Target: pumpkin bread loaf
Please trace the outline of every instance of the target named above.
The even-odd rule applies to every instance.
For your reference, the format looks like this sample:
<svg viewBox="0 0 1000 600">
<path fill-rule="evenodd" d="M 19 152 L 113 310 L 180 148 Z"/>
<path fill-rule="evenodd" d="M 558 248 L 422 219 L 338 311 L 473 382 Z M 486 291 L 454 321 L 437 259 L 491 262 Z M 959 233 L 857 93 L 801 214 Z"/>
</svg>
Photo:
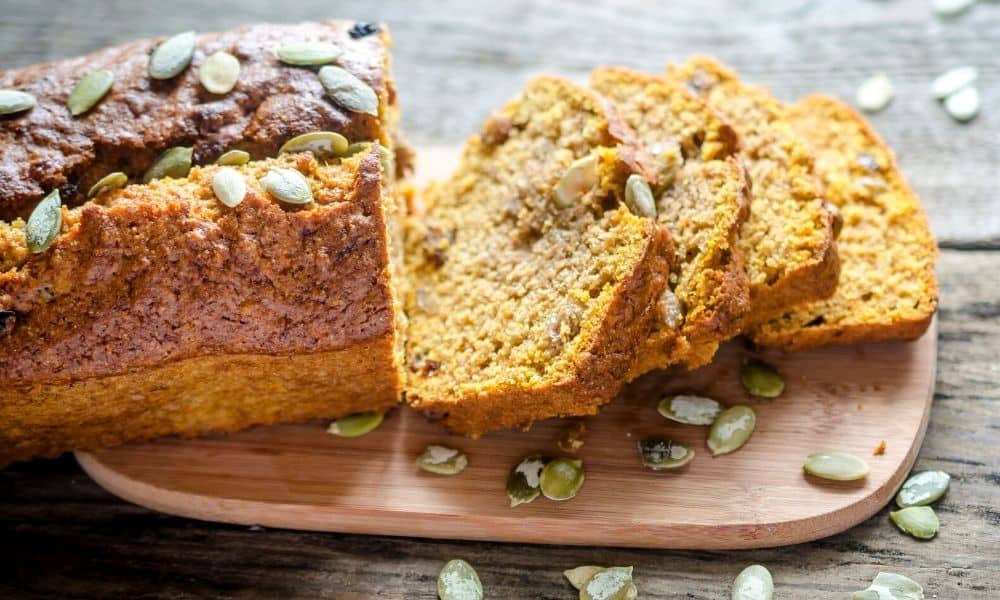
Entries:
<svg viewBox="0 0 1000 600">
<path fill-rule="evenodd" d="M 657 314 L 657 303 L 666 286 L 671 250 L 668 232 L 651 219 L 632 214 L 623 202 L 626 179 L 637 172 L 648 178 L 631 133 L 604 99 L 591 91 L 556 78 L 539 78 L 488 120 L 468 142 L 456 171 L 448 179 L 431 185 L 424 193 L 424 210 L 408 233 L 406 259 L 412 289 L 408 297 L 407 400 L 415 408 L 441 420 L 453 431 L 474 436 L 490 430 L 529 425 L 534 419 L 592 414 L 617 393 Z"/>
<path fill-rule="evenodd" d="M 802 302 L 830 297 L 836 286 L 839 267 L 835 242 L 835 213 L 825 207 L 820 183 L 815 174 L 812 156 L 788 123 L 783 105 L 762 88 L 742 83 L 734 73 L 710 58 L 696 57 L 681 65 L 670 65 L 667 75 L 701 96 L 735 128 L 741 139 L 741 148 L 752 182 L 750 216 L 741 229 L 738 244 L 745 258 L 750 283 L 751 311 L 746 320 L 748 324 L 759 323 Z"/>
<path fill-rule="evenodd" d="M 839 100 L 825 96 L 811 96 L 789 107 L 790 122 L 815 153 L 817 171 L 825 184 L 828 199 L 838 207 L 843 216 L 843 228 L 837 240 L 842 267 L 837 291 L 828 299 L 799 306 L 780 317 L 764 323 L 750 332 L 753 341 L 761 345 L 797 350 L 816 346 L 919 337 L 929 325 L 937 306 L 937 286 L 934 270 L 937 247 L 918 199 L 903 179 L 891 150 L 877 135 L 863 117 Z"/>
<path fill-rule="evenodd" d="M 720 343 L 740 333 L 749 307 L 749 285 L 736 236 L 748 216 L 749 185 L 738 154 L 738 137 L 732 128 L 686 88 L 661 76 L 641 73 L 622 68 L 603 68 L 593 71 L 590 86 L 614 102 L 622 118 L 635 130 L 639 139 L 654 155 L 659 180 L 654 188 L 658 221 L 670 229 L 676 247 L 670 278 L 670 290 L 664 293 L 660 308 L 663 317 L 655 323 L 653 333 L 641 347 L 630 378 L 683 361 L 690 369 L 709 363 Z"/>
</svg>

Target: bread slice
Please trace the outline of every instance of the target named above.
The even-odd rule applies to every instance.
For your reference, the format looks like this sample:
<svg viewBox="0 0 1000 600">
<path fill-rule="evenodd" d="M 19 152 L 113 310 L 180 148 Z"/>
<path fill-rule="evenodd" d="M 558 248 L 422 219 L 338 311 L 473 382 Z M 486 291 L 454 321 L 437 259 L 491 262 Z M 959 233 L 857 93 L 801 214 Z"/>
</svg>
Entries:
<svg viewBox="0 0 1000 600">
<path fill-rule="evenodd" d="M 825 208 L 821 186 L 815 174 L 812 156 L 788 123 L 783 105 L 762 88 L 742 83 L 733 72 L 710 58 L 696 57 L 681 65 L 672 65 L 667 69 L 669 77 L 688 86 L 733 125 L 741 138 L 741 149 L 752 180 L 751 216 L 741 229 L 738 245 L 745 257 L 747 273 L 750 279 L 751 311 L 747 318 L 747 324 L 759 323 L 797 304 L 830 296 L 836 287 L 839 265 L 836 250 L 834 230 L 835 216 Z"/>
<path fill-rule="evenodd" d="M 761 345 L 797 350 L 824 345 L 919 337 L 929 326 L 938 302 L 937 286 L 934 270 L 937 247 L 918 199 L 903 179 L 891 150 L 877 135 L 863 117 L 839 100 L 826 96 L 811 96 L 789 107 L 790 122 L 816 155 L 816 169 L 826 186 L 827 198 L 838 207 L 843 216 L 843 228 L 837 241 L 842 265 L 839 285 L 832 298 L 800 306 L 750 331 L 753 341 Z"/>
<path fill-rule="evenodd" d="M 474 436 L 490 430 L 526 425 L 548 417 L 592 414 L 617 393 L 657 313 L 655 306 L 665 288 L 672 248 L 665 228 L 629 212 L 622 200 L 627 176 L 643 171 L 635 140 L 603 97 L 559 78 L 543 77 L 530 82 L 522 93 L 487 120 L 479 134 L 470 138 L 455 173 L 425 190 L 425 206 L 408 233 L 406 259 L 411 288 L 408 299 L 407 400 L 415 409 L 442 420 L 453 431 Z M 573 163 L 585 157 L 596 157 L 596 176 L 569 204 L 557 202 L 557 184 Z"/>
<path fill-rule="evenodd" d="M 721 342 L 739 333 L 750 307 L 749 283 L 737 241 L 739 230 L 748 217 L 749 186 L 738 152 L 738 137 L 733 129 L 685 87 L 662 76 L 646 74 L 622 68 L 603 68 L 593 71 L 590 86 L 614 102 L 621 117 L 635 130 L 639 140 L 656 155 L 659 181 L 655 188 L 658 221 L 670 229 L 676 247 L 670 278 L 670 290 L 661 302 L 662 319 L 657 320 L 653 331 L 640 350 L 630 377 L 681 362 L 692 368 L 708 364 Z"/>
</svg>

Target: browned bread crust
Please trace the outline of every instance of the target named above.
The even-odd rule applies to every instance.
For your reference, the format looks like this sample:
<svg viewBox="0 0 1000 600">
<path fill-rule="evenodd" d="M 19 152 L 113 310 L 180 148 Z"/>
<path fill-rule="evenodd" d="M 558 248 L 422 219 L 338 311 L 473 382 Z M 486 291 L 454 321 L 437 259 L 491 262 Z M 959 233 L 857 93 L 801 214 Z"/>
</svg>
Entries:
<svg viewBox="0 0 1000 600">
<path fill-rule="evenodd" d="M 816 167 L 825 184 L 828 199 L 838 207 L 843 216 L 843 228 L 838 239 L 842 267 L 838 288 L 832 297 L 798 307 L 753 329 L 750 334 L 756 344 L 797 350 L 824 345 L 917 338 L 927 329 L 937 308 L 938 294 L 934 266 L 937 254 L 937 246 L 918 198 L 906 183 L 898 167 L 893 153 L 860 114 L 836 98 L 818 95 L 808 97 L 789 108 L 790 121 L 816 155 Z"/>
</svg>

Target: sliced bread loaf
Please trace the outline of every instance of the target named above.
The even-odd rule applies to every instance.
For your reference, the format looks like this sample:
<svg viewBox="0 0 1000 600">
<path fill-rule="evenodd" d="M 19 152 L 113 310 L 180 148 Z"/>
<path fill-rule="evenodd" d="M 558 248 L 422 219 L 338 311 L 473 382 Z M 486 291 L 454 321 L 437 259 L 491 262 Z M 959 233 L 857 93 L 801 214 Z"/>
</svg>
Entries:
<svg viewBox="0 0 1000 600">
<path fill-rule="evenodd" d="M 834 237 L 835 214 L 825 208 L 820 184 L 815 174 L 812 156 L 788 123 L 783 105 L 762 88 L 745 84 L 730 70 L 710 58 L 696 57 L 681 65 L 671 65 L 668 70 L 669 77 L 688 86 L 733 125 L 741 139 L 741 148 L 752 182 L 750 217 L 741 229 L 738 246 L 743 252 L 750 281 L 751 311 L 747 318 L 747 324 L 758 323 L 781 313 L 793 305 L 830 296 L 836 287 L 839 265 Z"/>
<path fill-rule="evenodd" d="M 654 188 L 658 221 L 670 229 L 676 247 L 668 289 L 659 306 L 663 317 L 656 322 L 653 332 L 641 348 L 630 377 L 680 362 L 692 368 L 709 363 L 720 342 L 739 333 L 750 306 L 748 280 L 736 241 L 740 228 L 748 217 L 749 186 L 738 153 L 738 138 L 734 130 L 703 102 L 683 86 L 664 77 L 618 68 L 601 68 L 592 73 L 591 86 L 614 102 L 621 116 L 635 131 L 641 143 L 654 154 L 658 180 Z"/>
<path fill-rule="evenodd" d="M 839 284 L 833 297 L 798 307 L 752 330 L 751 337 L 757 344 L 798 350 L 823 345 L 919 337 L 929 325 L 937 305 L 937 286 L 934 270 L 937 248 L 919 200 L 903 179 L 891 150 L 877 135 L 861 115 L 837 99 L 825 96 L 811 96 L 789 107 L 790 122 L 816 155 L 816 169 L 826 186 L 827 198 L 838 207 L 843 216 L 843 228 L 837 240 L 842 267 Z"/>
<path fill-rule="evenodd" d="M 479 134 L 469 139 L 457 170 L 447 179 L 431 186 L 424 192 L 424 207 L 408 232 L 406 259 L 411 288 L 408 295 L 407 400 L 415 408 L 441 420 L 454 431 L 474 436 L 493 429 L 523 426 L 547 417 L 592 414 L 617 392 L 651 326 L 669 274 L 670 240 L 666 230 L 650 219 L 631 214 L 624 202 L 626 180 L 631 174 L 642 173 L 640 152 L 629 129 L 617 119 L 609 103 L 596 93 L 557 78 L 538 78 L 486 122 Z"/>
</svg>

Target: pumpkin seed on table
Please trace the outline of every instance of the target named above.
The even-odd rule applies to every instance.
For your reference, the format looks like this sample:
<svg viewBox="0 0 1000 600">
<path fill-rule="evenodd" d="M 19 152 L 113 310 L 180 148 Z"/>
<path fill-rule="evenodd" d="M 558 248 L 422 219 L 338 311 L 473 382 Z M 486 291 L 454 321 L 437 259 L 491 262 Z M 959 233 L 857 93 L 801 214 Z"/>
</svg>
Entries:
<svg viewBox="0 0 1000 600">
<path fill-rule="evenodd" d="M 220 95 L 229 93 L 237 84 L 241 68 L 239 60 L 233 55 L 223 51 L 218 51 L 207 57 L 198 70 L 198 78 L 204 88 L 212 94 Z"/>
<path fill-rule="evenodd" d="M 384 416 L 382 413 L 372 412 L 365 412 L 351 415 L 336 420 L 331 423 L 328 428 L 328 433 L 347 438 L 356 438 L 371 432 L 375 429 L 383 422 Z"/>
<path fill-rule="evenodd" d="M 148 183 L 154 180 L 166 177 L 181 178 L 185 177 L 189 174 L 192 164 L 193 148 L 189 147 L 173 147 L 161 154 L 153 165 L 147 170 L 142 179 L 143 183 Z"/>
<path fill-rule="evenodd" d="M 890 103 L 894 96 L 894 89 L 891 80 L 884 74 L 878 74 L 864 81 L 859 87 L 856 94 L 856 100 L 857 104 L 863 111 L 872 113 L 881 111 Z"/>
<path fill-rule="evenodd" d="M 61 197 L 57 188 L 43 198 L 31 213 L 25 225 L 25 236 L 27 246 L 30 252 L 37 254 L 46 251 L 58 236 L 61 230 L 62 221 Z"/>
<path fill-rule="evenodd" d="M 455 475 L 460 473 L 468 466 L 468 459 L 466 455 L 458 450 L 438 445 L 429 445 L 416 461 L 417 466 L 423 470 L 440 475 Z"/>
<path fill-rule="evenodd" d="M 555 203 L 561 208 L 569 208 L 578 203 L 584 194 L 597 184 L 597 157 L 592 154 L 580 158 L 571 163 L 556 185 L 555 190 Z"/>
<path fill-rule="evenodd" d="M 169 38 L 157 46 L 150 55 L 147 70 L 149 75 L 152 79 L 163 80 L 170 79 L 178 75 L 188 67 L 194 55 L 196 43 L 196 36 L 194 31 L 187 31 Z"/>
<path fill-rule="evenodd" d="M 762 361 L 751 359 L 744 362 L 740 372 L 740 380 L 747 392 L 754 396 L 769 398 L 776 398 L 782 394 L 785 386 L 783 379 L 774 367 Z"/>
<path fill-rule="evenodd" d="M 774 588 L 772 576 L 766 567 L 754 564 L 747 567 L 737 575 L 733 583 L 731 596 L 731 600 L 772 600 L 774 596 Z"/>
<path fill-rule="evenodd" d="M 215 164 L 229 166 L 238 166 L 243 165 L 249 162 L 251 158 L 250 154 L 244 150 L 234 149 L 224 153 L 216 159 Z"/>
<path fill-rule="evenodd" d="M 437 589 L 440 600 L 481 600 L 484 596 L 482 584 L 474 568 L 464 560 L 454 559 L 447 562 L 438 574 Z"/>
<path fill-rule="evenodd" d="M 754 430 L 756 422 L 755 412 L 750 407 L 743 405 L 737 405 L 722 411 L 712 424 L 708 433 L 707 444 L 714 456 L 730 453 L 742 447 L 750 438 Z"/>
<path fill-rule="evenodd" d="M 606 569 L 606 567 L 586 565 L 563 571 L 564 576 L 575 589 L 580 590 L 586 583 L 590 579 L 597 573 Z"/>
<path fill-rule="evenodd" d="M 940 470 L 928 470 L 912 474 L 905 482 L 897 494 L 895 499 L 897 504 L 901 509 L 913 506 L 923 506 L 931 504 L 941 498 L 948 490 L 950 483 L 950 475 Z"/>
<path fill-rule="evenodd" d="M 641 440 L 638 445 L 643 465 L 652 470 L 668 470 L 680 468 L 693 460 L 695 454 L 693 450 L 671 440 L 653 438 Z"/>
<path fill-rule="evenodd" d="M 339 133 L 327 131 L 317 131 L 296 136 L 285 142 L 279 150 L 279 154 L 290 153 L 311 152 L 319 158 L 333 158 L 344 155 L 349 147 L 348 140 Z"/>
<path fill-rule="evenodd" d="M 852 600 L 924 600 L 923 588 L 918 583 L 907 577 L 893 573 L 879 572 L 869 587 L 864 590 L 852 593 Z"/>
<path fill-rule="evenodd" d="M 940 522 L 934 510 L 928 506 L 913 506 L 890 512 L 890 519 L 902 531 L 918 539 L 932 539 L 940 529 Z"/>
<path fill-rule="evenodd" d="M 980 94 L 977 88 L 971 86 L 963 89 L 947 97 L 944 102 L 944 106 L 947 113 L 955 120 L 961 122 L 969 121 L 976 117 L 979 113 L 981 105 L 981 99 Z"/>
<path fill-rule="evenodd" d="M 951 69 L 943 73 L 934 79 L 931 86 L 931 95 L 938 100 L 942 100 L 963 89 L 974 84 L 978 79 L 978 71 L 975 67 L 969 66 L 964 66 Z"/>
<path fill-rule="evenodd" d="M 115 77 L 111 70 L 101 69 L 87 74 L 76 83 L 67 100 L 66 105 L 72 115 L 77 116 L 89 111 L 95 105 L 111 90 Z"/>
<path fill-rule="evenodd" d="M 6 89 L 0 89 L 0 115 L 14 114 L 28 110 L 34 107 L 37 102 L 34 96 L 22 91 Z"/>
<path fill-rule="evenodd" d="M 378 117 L 378 97 L 373 89 L 353 74 L 340 67 L 327 65 L 321 68 L 318 74 L 320 82 L 330 97 L 340 106 L 345 109 Z"/>
<path fill-rule="evenodd" d="M 213 176 L 211 185 L 214 193 L 221 203 L 228 207 L 232 208 L 242 203 L 245 198 L 247 191 L 246 183 L 242 173 L 231 167 L 223 167 L 217 171 Z"/>
<path fill-rule="evenodd" d="M 612 567 L 598 571 L 589 578 L 580 589 L 579 600 L 630 600 L 637 597 L 637 592 L 633 580 L 633 567 Z"/>
<path fill-rule="evenodd" d="M 837 451 L 825 451 L 809 454 L 803 465 L 804 471 L 816 477 L 836 481 L 853 481 L 861 479 L 867 476 L 869 472 L 869 466 L 866 461 L 851 454 Z"/>
<path fill-rule="evenodd" d="M 584 483 L 585 477 L 581 460 L 564 458 L 557 458 L 547 463 L 542 470 L 539 477 L 539 487 L 542 493 L 546 498 L 557 501 L 569 500 L 576 496 Z"/>
<path fill-rule="evenodd" d="M 635 174 L 631 174 L 626 181 L 625 196 L 625 203 L 634 214 L 644 217 L 656 219 L 657 213 L 654 197 L 649 185 L 641 175 Z"/>
<path fill-rule="evenodd" d="M 103 192 L 123 187 L 128 183 L 128 178 L 126 174 L 122 172 L 113 172 L 103 177 L 93 184 L 87 193 L 87 197 L 91 198 Z"/>
<path fill-rule="evenodd" d="M 531 502 L 541 495 L 540 484 L 540 474 L 549 460 L 539 455 L 533 455 L 525 458 L 510 471 L 505 489 L 512 508 L 522 504 Z"/>
<path fill-rule="evenodd" d="M 281 45 L 276 52 L 278 59 L 283 63 L 295 66 L 319 66 L 328 64 L 333 62 L 343 54 L 343 50 L 335 44 L 320 42 L 302 42 Z"/>
<path fill-rule="evenodd" d="M 293 169 L 273 167 L 260 180 L 260 184 L 263 189 L 273 196 L 284 202 L 294 204 L 306 204 L 313 200 L 312 192 L 307 179 L 300 173 Z"/>
<path fill-rule="evenodd" d="M 660 415 L 668 419 L 679 423 L 706 426 L 711 425 L 722 409 L 720 404 L 713 399 L 695 395 L 681 394 L 672 396 L 666 396 L 660 402 L 657 409 Z"/>
</svg>

